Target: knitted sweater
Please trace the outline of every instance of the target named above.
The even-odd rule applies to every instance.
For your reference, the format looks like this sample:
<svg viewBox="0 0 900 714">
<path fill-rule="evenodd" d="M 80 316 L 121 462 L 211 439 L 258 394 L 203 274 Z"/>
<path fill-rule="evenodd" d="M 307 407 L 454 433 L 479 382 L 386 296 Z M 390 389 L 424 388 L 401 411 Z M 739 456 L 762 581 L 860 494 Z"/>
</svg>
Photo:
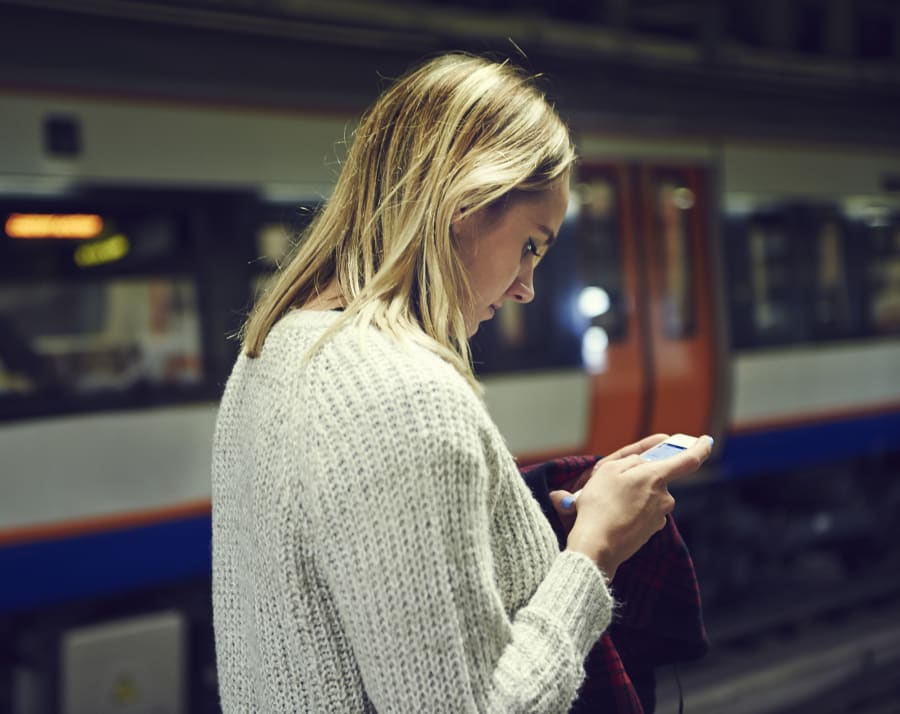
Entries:
<svg viewBox="0 0 900 714">
<path fill-rule="evenodd" d="M 403 346 L 378 331 L 350 326 L 333 335 L 307 364 L 302 357 L 337 316 L 334 312 L 295 311 L 280 320 L 270 332 L 260 358 L 239 357 L 226 387 L 216 427 L 213 470 L 213 606 L 220 694 L 224 712 L 565 712 L 582 682 L 584 657 L 610 622 L 612 601 L 600 571 L 586 556 L 560 550 L 554 533 L 522 479 L 503 440 L 478 397 L 451 366 L 422 347 Z"/>
</svg>

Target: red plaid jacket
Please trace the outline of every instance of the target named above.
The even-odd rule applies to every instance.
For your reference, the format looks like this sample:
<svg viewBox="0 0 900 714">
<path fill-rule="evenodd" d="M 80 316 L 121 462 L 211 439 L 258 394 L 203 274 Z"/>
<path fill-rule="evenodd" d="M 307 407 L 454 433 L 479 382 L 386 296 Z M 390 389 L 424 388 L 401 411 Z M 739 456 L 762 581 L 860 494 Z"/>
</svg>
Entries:
<svg viewBox="0 0 900 714">
<path fill-rule="evenodd" d="M 699 658 L 707 652 L 709 646 L 703 621 L 699 591 L 693 563 L 671 515 L 665 527 L 654 535 L 635 555 L 619 567 L 612 583 L 612 589 L 618 605 L 613 622 L 589 654 L 585 664 L 586 680 L 570 712 L 616 712 L 624 714 L 650 714 L 655 708 L 655 668 L 670 663 Z M 559 489 L 600 460 L 595 456 L 581 456 L 557 459 L 521 469 L 522 474 L 557 534 L 561 547 L 565 546 L 566 534 L 549 498 L 550 491 Z"/>
</svg>

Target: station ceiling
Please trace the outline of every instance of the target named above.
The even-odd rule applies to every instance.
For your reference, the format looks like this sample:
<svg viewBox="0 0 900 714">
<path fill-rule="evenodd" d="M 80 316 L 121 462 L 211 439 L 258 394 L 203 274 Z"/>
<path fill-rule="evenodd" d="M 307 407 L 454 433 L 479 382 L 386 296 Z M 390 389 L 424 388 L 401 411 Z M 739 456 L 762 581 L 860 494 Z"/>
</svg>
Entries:
<svg viewBox="0 0 900 714">
<path fill-rule="evenodd" d="M 509 56 L 561 80 L 554 83 L 560 101 L 592 112 L 603 102 L 622 116 L 686 116 L 688 122 L 755 122 L 764 130 L 770 114 L 779 109 L 780 121 L 810 127 L 818 116 L 827 117 L 819 129 L 827 133 L 860 132 L 869 123 L 873 134 L 900 141 L 900 3 L 889 0 L 489 0 L 0 0 L 0 23 L 8 29 L 0 49 L 0 83 L 75 85 L 135 92 L 202 95 L 210 99 L 355 108 L 377 91 L 372 76 L 393 76 L 423 55 L 454 48 Z"/>
<path fill-rule="evenodd" d="M 99 16 L 125 18 L 256 34 L 303 37 L 314 33 L 316 39 L 337 44 L 350 43 L 376 48 L 402 45 L 423 51 L 448 42 L 512 40 L 522 46 L 562 54 L 599 54 L 637 61 L 659 61 L 721 65 L 739 64 L 820 77 L 849 78 L 854 71 L 873 81 L 896 85 L 900 66 L 900 3 L 890 0 L 624 0 L 78 0 L 0 0 L 0 4 L 18 5 Z"/>
</svg>

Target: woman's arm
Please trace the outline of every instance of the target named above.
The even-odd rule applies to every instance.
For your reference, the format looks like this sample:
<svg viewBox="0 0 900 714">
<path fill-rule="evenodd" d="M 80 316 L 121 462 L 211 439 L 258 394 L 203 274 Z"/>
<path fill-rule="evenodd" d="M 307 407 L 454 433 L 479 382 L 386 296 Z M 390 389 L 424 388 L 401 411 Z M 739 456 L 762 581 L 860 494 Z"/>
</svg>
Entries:
<svg viewBox="0 0 900 714">
<path fill-rule="evenodd" d="M 495 577 L 491 544 L 490 472 L 478 428 L 483 415 L 476 413 L 470 402 L 449 391 L 429 398 L 425 406 L 394 404 L 388 411 L 367 415 L 369 422 L 363 430 L 345 435 L 347 453 L 365 453 L 364 461 L 326 503 L 319 504 L 321 522 L 342 524 L 322 534 L 320 563 L 372 702 L 379 711 L 420 711 L 566 712 L 583 678 L 584 657 L 610 621 L 612 602 L 601 573 L 590 559 L 576 552 L 559 552 L 536 591 L 512 619 L 507 616 Z M 358 452 L 373 427 L 382 437 L 377 451 Z M 418 423 L 416 429 L 407 428 L 410 419 Z"/>
</svg>

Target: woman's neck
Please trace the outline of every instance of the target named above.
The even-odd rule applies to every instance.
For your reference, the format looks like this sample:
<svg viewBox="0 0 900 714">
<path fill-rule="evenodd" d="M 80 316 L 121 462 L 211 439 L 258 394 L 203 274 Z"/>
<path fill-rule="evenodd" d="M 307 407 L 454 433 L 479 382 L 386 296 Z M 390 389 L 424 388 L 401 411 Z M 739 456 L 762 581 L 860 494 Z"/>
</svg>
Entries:
<svg viewBox="0 0 900 714">
<path fill-rule="evenodd" d="M 341 290 L 336 278 L 330 281 L 323 289 L 309 299 L 301 308 L 307 310 L 317 310 L 319 311 L 332 310 L 346 307 L 346 301 Z"/>
</svg>

